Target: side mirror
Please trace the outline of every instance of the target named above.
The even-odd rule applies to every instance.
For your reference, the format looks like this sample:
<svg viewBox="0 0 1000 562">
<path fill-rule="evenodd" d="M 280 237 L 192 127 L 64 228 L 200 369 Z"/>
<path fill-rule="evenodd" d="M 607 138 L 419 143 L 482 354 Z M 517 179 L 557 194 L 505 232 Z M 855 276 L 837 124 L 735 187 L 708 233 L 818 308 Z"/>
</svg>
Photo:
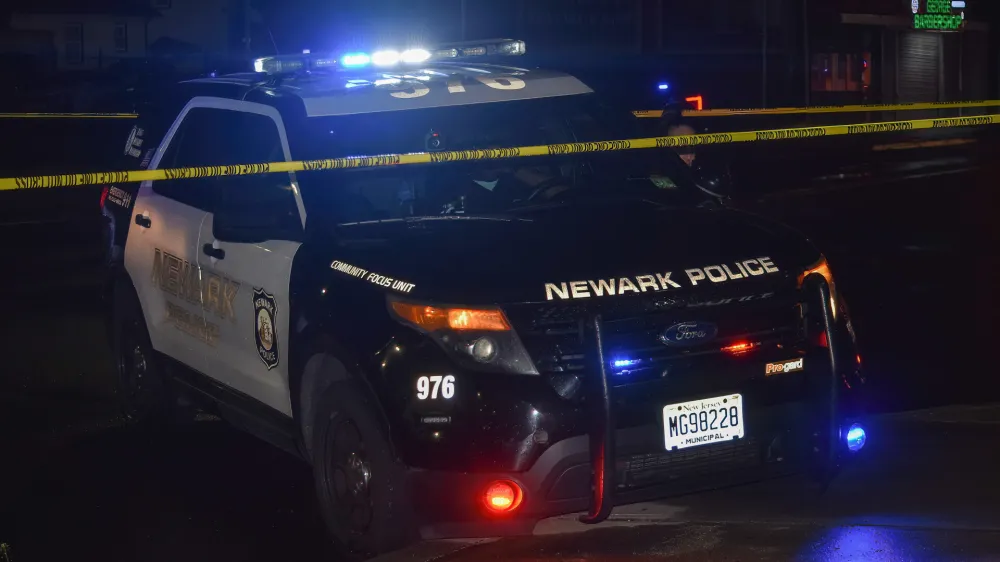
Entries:
<svg viewBox="0 0 1000 562">
<path fill-rule="evenodd" d="M 731 196 L 733 191 L 733 184 L 729 166 L 724 164 L 708 162 L 700 162 L 696 160 L 692 171 L 694 175 L 695 182 L 699 187 L 708 192 L 719 197 L 727 198 Z"/>
</svg>

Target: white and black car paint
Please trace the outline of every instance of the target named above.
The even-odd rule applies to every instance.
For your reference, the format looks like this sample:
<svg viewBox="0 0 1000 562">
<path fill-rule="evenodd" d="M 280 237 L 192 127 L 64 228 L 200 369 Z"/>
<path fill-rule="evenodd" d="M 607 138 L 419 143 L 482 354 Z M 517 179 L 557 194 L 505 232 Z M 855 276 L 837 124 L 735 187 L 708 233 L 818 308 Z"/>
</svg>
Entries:
<svg viewBox="0 0 1000 562">
<path fill-rule="evenodd" d="M 313 463 L 326 516 L 335 539 L 353 553 L 371 554 L 413 539 L 522 533 L 543 517 L 589 509 L 589 522 L 605 519 L 611 506 L 793 470 L 830 471 L 843 458 L 841 427 L 862 414 L 859 392 L 863 387 L 846 308 L 818 268 L 823 256 L 800 234 L 766 218 L 711 204 L 664 205 L 642 198 L 587 198 L 560 205 L 536 205 L 512 215 L 392 218 L 346 222 L 331 228 L 313 215 L 294 173 L 259 176 L 278 180 L 288 200 L 273 205 L 285 215 L 264 233 L 243 227 L 220 201 L 231 195 L 221 186 L 219 200 L 190 201 L 181 189 L 205 189 L 210 179 L 112 186 L 129 195 L 108 208 L 115 231 L 109 251 L 109 318 L 112 334 L 138 313 L 148 332 L 144 361 L 155 363 L 170 392 L 179 391 L 237 425 Z M 144 123 L 142 151 L 128 149 L 134 167 L 150 149 L 149 168 L 169 167 L 189 122 L 237 114 L 252 116 L 274 135 L 272 158 L 293 160 L 300 125 L 313 117 L 309 110 L 330 112 L 341 106 L 333 94 L 305 93 L 242 75 L 182 83 L 178 100 L 164 105 L 160 127 Z M 476 71 L 438 67 L 439 77 L 394 90 L 408 95 L 352 97 L 350 112 L 389 112 L 379 104 L 416 103 L 436 107 L 529 98 L 533 95 L 586 95 L 585 85 L 555 73 L 537 73 L 540 94 L 532 89 L 533 71 L 485 66 Z M 735 393 L 741 396 L 745 433 L 725 443 L 700 444 L 675 458 L 664 446 L 664 406 Z M 365 443 L 366 458 L 354 451 L 348 457 L 373 511 L 367 528 L 345 532 L 324 477 L 338 450 L 330 424 L 348 419 Z M 414 306 L 444 310 L 498 310 L 509 329 L 501 333 L 425 328 L 400 314 Z M 496 481 L 514 482 L 524 492 L 523 503 L 510 514 L 491 513 L 482 503 L 484 488 Z M 263 161 L 257 156 L 222 164 Z"/>
</svg>

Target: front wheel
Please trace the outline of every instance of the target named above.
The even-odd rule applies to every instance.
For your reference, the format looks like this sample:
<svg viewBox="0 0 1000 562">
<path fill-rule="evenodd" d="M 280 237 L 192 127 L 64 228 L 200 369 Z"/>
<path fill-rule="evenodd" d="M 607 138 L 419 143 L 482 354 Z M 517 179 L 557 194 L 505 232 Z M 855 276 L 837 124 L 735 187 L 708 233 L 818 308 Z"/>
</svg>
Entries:
<svg viewBox="0 0 1000 562">
<path fill-rule="evenodd" d="M 113 303 L 112 341 L 116 373 L 117 393 L 123 415 L 130 421 L 146 424 L 166 421 L 172 413 L 174 403 L 164 380 L 162 371 L 153 350 L 143 314 L 137 296 L 120 281 L 114 288 Z"/>
<path fill-rule="evenodd" d="M 403 471 L 393 457 L 389 443 L 374 413 L 374 407 L 351 382 L 333 384 L 325 392 L 318 410 L 315 427 L 313 453 L 314 474 L 321 510 L 328 529 L 337 547 L 347 559 L 361 560 L 403 547 L 415 538 Z"/>
</svg>

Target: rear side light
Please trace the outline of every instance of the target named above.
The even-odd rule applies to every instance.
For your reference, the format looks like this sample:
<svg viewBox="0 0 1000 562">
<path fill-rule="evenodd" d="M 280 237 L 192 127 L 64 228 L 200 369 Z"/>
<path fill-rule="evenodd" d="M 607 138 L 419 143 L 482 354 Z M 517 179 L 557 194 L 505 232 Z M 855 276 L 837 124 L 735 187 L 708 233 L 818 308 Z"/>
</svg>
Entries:
<svg viewBox="0 0 1000 562">
<path fill-rule="evenodd" d="M 702 111 L 704 107 L 703 95 L 694 96 L 686 97 L 685 101 L 689 103 L 698 111 Z"/>
<path fill-rule="evenodd" d="M 496 514 L 501 514 L 510 513 L 516 510 L 521 504 L 523 500 L 523 493 L 519 485 L 511 481 L 502 480 L 493 482 L 487 487 L 483 496 L 483 501 L 487 511 Z"/>
<path fill-rule="evenodd" d="M 105 186 L 102 190 L 100 198 L 100 208 L 102 211 L 105 207 L 106 201 L 108 197 L 109 193 L 109 187 Z"/>
</svg>

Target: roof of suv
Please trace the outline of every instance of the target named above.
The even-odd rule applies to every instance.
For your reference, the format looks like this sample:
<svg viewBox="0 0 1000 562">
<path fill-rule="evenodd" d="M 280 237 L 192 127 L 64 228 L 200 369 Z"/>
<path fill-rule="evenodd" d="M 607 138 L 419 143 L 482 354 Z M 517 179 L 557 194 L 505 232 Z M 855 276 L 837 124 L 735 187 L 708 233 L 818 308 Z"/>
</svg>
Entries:
<svg viewBox="0 0 1000 562">
<path fill-rule="evenodd" d="M 280 75 L 268 75 L 257 73 L 243 73 L 189 80 L 184 84 L 227 85 L 225 97 L 242 97 L 251 90 L 258 89 L 275 98 L 295 97 L 301 100 L 307 117 L 332 116 L 454 106 L 582 94 L 593 91 L 574 76 L 552 71 L 485 64 L 468 64 L 439 62 L 397 71 L 389 71 L 369 68 Z"/>
</svg>

